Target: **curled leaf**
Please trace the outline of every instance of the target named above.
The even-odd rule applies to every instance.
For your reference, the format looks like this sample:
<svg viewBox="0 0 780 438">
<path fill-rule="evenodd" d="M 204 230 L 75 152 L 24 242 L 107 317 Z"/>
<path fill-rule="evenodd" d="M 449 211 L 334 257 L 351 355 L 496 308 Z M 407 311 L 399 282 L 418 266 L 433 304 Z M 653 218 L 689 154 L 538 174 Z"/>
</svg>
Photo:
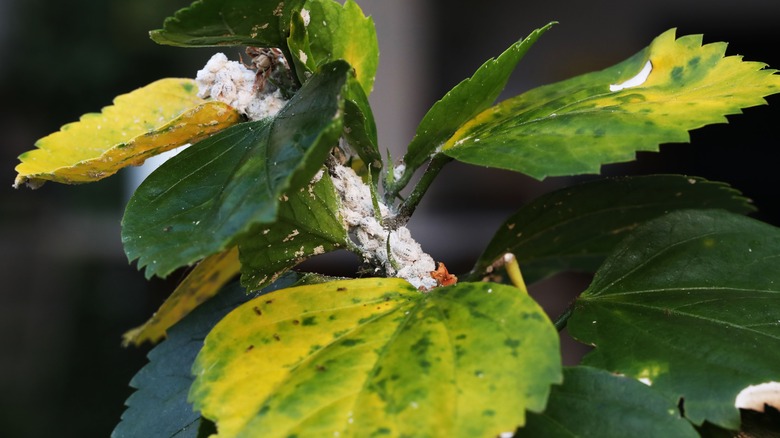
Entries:
<svg viewBox="0 0 780 438">
<path fill-rule="evenodd" d="M 114 174 L 124 167 L 142 164 L 147 158 L 188 143 L 192 143 L 238 122 L 240 118 L 238 112 L 224 103 L 204 100 L 196 96 L 197 86 L 192 79 L 166 78 L 114 99 L 114 105 L 106 107 L 98 114 L 85 114 L 79 121 L 63 126 L 61 130 L 36 141 L 36 149 L 28 151 L 19 157 L 21 163 L 16 167 L 17 175 L 14 187 L 24 184 L 36 189 L 47 180 L 71 184 L 93 182 Z"/>
<path fill-rule="evenodd" d="M 214 295 L 232 278 L 239 272 L 241 266 L 238 257 L 238 249 L 234 247 L 230 250 L 207 257 L 198 264 L 176 288 L 152 317 L 141 326 L 133 329 L 123 335 L 123 345 L 132 344 L 139 345 L 147 341 L 154 343 L 165 337 L 167 329 L 174 325 L 202 303 Z"/>
</svg>

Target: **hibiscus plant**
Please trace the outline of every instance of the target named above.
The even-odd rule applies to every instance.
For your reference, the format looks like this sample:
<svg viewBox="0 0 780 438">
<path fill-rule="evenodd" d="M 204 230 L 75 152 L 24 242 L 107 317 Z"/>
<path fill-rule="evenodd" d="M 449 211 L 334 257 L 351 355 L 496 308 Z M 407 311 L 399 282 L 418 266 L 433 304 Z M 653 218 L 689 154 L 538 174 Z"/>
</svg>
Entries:
<svg viewBox="0 0 780 438">
<path fill-rule="evenodd" d="M 634 160 L 637 151 L 658 151 L 659 144 L 688 142 L 688 131 L 717 122 L 780 91 L 780 76 L 763 64 L 725 55 L 726 43 L 702 44 L 702 37 L 666 31 L 633 56 L 612 67 L 534 89 L 495 104 L 517 62 L 552 25 L 543 26 L 487 62 L 438 100 L 423 118 L 403 157 L 393 161 L 379 144 L 369 99 L 379 61 L 374 22 L 351 0 L 198 0 L 169 18 L 150 37 L 157 43 L 184 47 L 243 46 L 246 56 L 214 55 L 193 79 L 167 78 L 121 96 L 111 105 L 43 138 L 20 158 L 15 185 L 37 187 L 47 181 L 71 184 L 96 181 L 173 148 L 190 145 L 151 174 L 130 198 L 121 224 L 126 256 L 149 276 L 165 277 L 180 268 L 194 266 L 159 310 L 145 324 L 125 334 L 125 344 L 159 343 L 131 383 L 135 389 L 113 436 L 325 437 L 698 436 L 709 428 L 740 429 L 740 410 L 764 411 L 777 397 L 780 373 L 780 229 L 745 216 L 755 209 L 741 193 L 725 184 L 684 175 L 651 175 L 597 179 L 550 192 L 522 206 L 504 221 L 470 271 L 453 273 L 423 250 L 405 225 L 441 169 L 453 160 L 526 174 L 536 179 L 599 173 L 603 164 Z M 593 280 L 562 315 L 548 315 L 527 292 L 526 285 L 565 271 L 594 272 Z M 305 259 L 336 250 L 353 251 L 364 263 L 351 279 L 294 270 Z M 576 340 L 594 347 L 578 366 L 562 367 L 558 332 L 565 327 Z"/>
</svg>

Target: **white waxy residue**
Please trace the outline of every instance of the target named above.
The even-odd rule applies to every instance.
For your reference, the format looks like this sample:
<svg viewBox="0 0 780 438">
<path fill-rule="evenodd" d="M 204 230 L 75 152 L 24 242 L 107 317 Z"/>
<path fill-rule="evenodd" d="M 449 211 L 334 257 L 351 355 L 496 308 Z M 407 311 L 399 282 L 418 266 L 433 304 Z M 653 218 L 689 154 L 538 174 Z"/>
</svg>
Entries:
<svg viewBox="0 0 780 438">
<path fill-rule="evenodd" d="M 357 240 L 356 245 L 361 249 L 364 259 L 378 262 L 388 275 L 405 279 L 418 288 L 430 289 L 436 287 L 437 283 L 430 273 L 435 270 L 435 263 L 432 257 L 423 251 L 419 243 L 414 240 L 406 226 L 394 230 L 384 227 L 377 217 L 384 218 L 389 217 L 390 209 L 379 201 L 379 215 L 376 215 L 370 189 L 351 168 L 338 165 L 334 168 L 333 183 L 341 199 L 340 213 L 345 224 Z M 389 240 L 390 255 L 387 251 Z"/>
<path fill-rule="evenodd" d="M 258 91 L 255 85 L 256 73 L 239 62 L 229 61 L 224 53 L 216 53 L 203 68 L 197 72 L 196 81 L 199 90 L 198 96 L 202 98 L 211 98 L 228 104 L 252 120 L 257 120 L 275 115 L 288 102 L 282 96 L 278 89 L 271 90 L 272 87 L 265 87 L 263 91 Z"/>
<path fill-rule="evenodd" d="M 780 383 L 776 382 L 768 382 L 756 385 L 751 385 L 743 389 L 737 396 L 735 402 L 735 407 L 741 409 L 747 409 L 760 412 L 764 412 L 766 404 L 776 409 L 780 409 Z"/>
<path fill-rule="evenodd" d="M 651 61 L 648 60 L 641 71 L 633 77 L 619 84 L 613 84 L 609 86 L 610 91 L 614 92 L 629 88 L 636 87 L 642 85 L 647 79 L 652 71 L 653 67 Z"/>
</svg>

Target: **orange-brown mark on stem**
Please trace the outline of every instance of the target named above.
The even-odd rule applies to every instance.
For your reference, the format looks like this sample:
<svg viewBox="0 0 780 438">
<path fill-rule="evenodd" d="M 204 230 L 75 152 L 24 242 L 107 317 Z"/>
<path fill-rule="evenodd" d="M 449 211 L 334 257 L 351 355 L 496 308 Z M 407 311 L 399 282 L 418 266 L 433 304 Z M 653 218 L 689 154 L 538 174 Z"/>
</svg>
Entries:
<svg viewBox="0 0 780 438">
<path fill-rule="evenodd" d="M 437 270 L 430 272 L 431 277 L 437 281 L 438 286 L 448 286 L 456 284 L 458 279 L 455 275 L 449 273 L 444 263 L 440 262 L 439 261 Z"/>
</svg>

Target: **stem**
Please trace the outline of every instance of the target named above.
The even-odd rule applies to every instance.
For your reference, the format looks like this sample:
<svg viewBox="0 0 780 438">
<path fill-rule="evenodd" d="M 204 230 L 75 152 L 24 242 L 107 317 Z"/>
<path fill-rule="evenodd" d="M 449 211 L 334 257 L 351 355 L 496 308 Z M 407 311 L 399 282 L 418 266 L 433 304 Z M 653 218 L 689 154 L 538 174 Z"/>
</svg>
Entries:
<svg viewBox="0 0 780 438">
<path fill-rule="evenodd" d="M 515 256 L 511 253 L 506 253 L 503 258 L 505 265 L 505 269 L 509 277 L 511 282 L 524 294 L 528 294 L 528 290 L 522 275 L 519 265 Z"/>
<path fill-rule="evenodd" d="M 388 159 L 388 163 L 392 166 L 388 170 L 387 177 L 385 183 L 385 193 L 384 197 L 386 205 L 392 205 L 397 198 L 401 198 L 400 191 L 409 183 L 416 169 L 406 168 L 398 180 L 393 180 L 391 175 L 393 171 L 392 164 L 392 159 Z"/>
<path fill-rule="evenodd" d="M 560 332 L 562 330 L 566 327 L 568 320 L 571 316 L 573 312 L 574 308 L 574 301 L 572 301 L 563 313 L 557 317 L 554 323 L 555 328 Z"/>
<path fill-rule="evenodd" d="M 453 159 L 451 157 L 441 154 L 437 154 L 433 158 L 421 178 L 408 197 L 402 203 L 399 208 L 396 218 L 396 225 L 400 226 L 406 224 L 424 195 L 444 166 Z M 403 178 L 398 182 L 403 181 L 408 182 L 408 178 Z"/>
<path fill-rule="evenodd" d="M 279 48 L 284 56 L 287 63 L 289 74 L 294 86 L 299 90 L 302 85 L 298 78 L 295 64 L 293 60 L 292 54 L 286 44 L 282 44 L 282 47 Z"/>
</svg>

